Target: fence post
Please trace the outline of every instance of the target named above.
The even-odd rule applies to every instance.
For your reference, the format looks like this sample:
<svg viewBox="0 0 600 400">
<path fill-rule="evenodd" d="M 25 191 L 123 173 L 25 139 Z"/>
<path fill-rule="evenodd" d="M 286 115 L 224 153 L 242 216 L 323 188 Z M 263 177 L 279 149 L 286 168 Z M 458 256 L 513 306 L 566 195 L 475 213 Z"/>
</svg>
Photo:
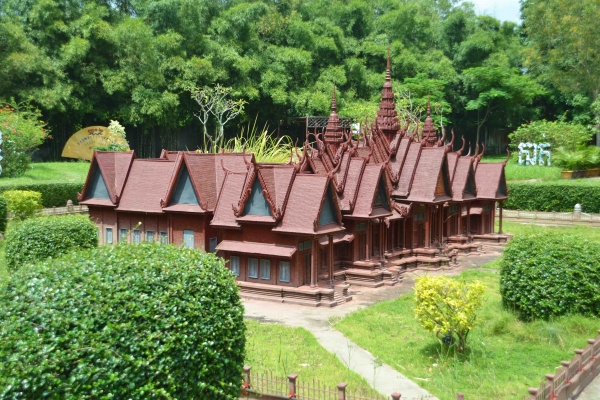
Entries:
<svg viewBox="0 0 600 400">
<path fill-rule="evenodd" d="M 582 371 L 582 358 L 583 350 L 577 349 L 574 351 L 577 356 L 578 367 L 578 371 Z"/>
<path fill-rule="evenodd" d="M 337 385 L 338 393 L 338 400 L 346 400 L 346 390 L 347 384 L 348 383 L 342 382 Z"/>
<path fill-rule="evenodd" d="M 545 376 L 547 380 L 547 384 L 549 385 L 551 389 L 551 393 L 550 398 L 551 400 L 555 398 L 555 392 L 554 383 L 555 375 L 551 374 L 546 374 Z"/>
<path fill-rule="evenodd" d="M 457 393 L 457 400 L 464 400 L 464 393 Z"/>
<path fill-rule="evenodd" d="M 400 400 L 401 396 L 401 394 L 396 392 L 394 393 L 392 393 L 391 396 L 393 400 Z"/>
<path fill-rule="evenodd" d="M 73 210 L 73 204 L 72 200 L 69 199 L 66 204 L 67 212 L 67 213 L 71 213 Z"/>
<path fill-rule="evenodd" d="M 298 375 L 296 374 L 291 374 L 287 376 L 289 383 L 289 398 L 292 399 L 292 398 L 296 398 L 296 382 Z"/>
<path fill-rule="evenodd" d="M 249 366 L 244 366 L 243 369 L 244 375 L 245 373 L 244 382 L 244 389 L 246 389 L 250 388 L 250 373 L 251 367 Z"/>
<path fill-rule="evenodd" d="M 538 392 L 538 388 L 529 388 L 528 391 L 529 395 L 530 393 L 530 398 L 531 400 L 535 400 L 537 396 Z"/>
</svg>

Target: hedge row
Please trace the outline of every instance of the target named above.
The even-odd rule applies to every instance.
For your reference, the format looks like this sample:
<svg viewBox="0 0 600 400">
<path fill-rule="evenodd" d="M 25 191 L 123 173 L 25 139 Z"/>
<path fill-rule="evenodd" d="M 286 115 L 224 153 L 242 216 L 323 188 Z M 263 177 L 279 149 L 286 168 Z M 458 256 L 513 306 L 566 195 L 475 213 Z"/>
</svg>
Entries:
<svg viewBox="0 0 600 400">
<path fill-rule="evenodd" d="M 62 257 L 23 267 L 11 275 L 7 284 L 0 289 L 0 399 L 228 399 L 235 400 L 239 398 L 245 347 L 244 310 L 234 278 L 221 259 L 197 250 L 179 248 L 171 245 L 141 244 L 133 245 L 105 246 L 85 251 L 67 253 Z"/>
<path fill-rule="evenodd" d="M 77 193 L 82 191 L 84 182 L 75 183 L 73 182 L 56 182 L 45 182 L 47 183 L 23 184 L 4 184 L 0 186 L 0 193 L 10 190 L 19 190 L 40 192 L 42 195 L 42 204 L 44 208 L 59 207 L 64 207 L 68 200 L 72 200 L 73 204 L 77 204 Z"/>
<path fill-rule="evenodd" d="M 508 200 L 504 202 L 504 208 L 508 209 L 534 211 L 545 211 L 572 212 L 576 204 L 581 204 L 584 212 L 593 213 L 600 213 L 600 182 L 595 186 L 588 183 L 582 184 L 568 182 L 516 182 L 508 183 L 509 193 Z"/>
<path fill-rule="evenodd" d="M 600 244 L 589 240 L 582 236 L 566 235 L 554 232 L 544 232 L 535 234 L 515 236 L 508 244 L 501 259 L 500 278 L 500 292 L 505 306 L 516 311 L 523 320 L 542 319 L 569 314 L 600 316 Z"/>
<path fill-rule="evenodd" d="M 67 215 L 61 216 L 40 217 L 28 219 L 13 227 L 6 234 L 6 260 L 8 268 L 14 270 L 27 263 L 31 263 L 51 257 L 56 257 L 76 249 L 92 248 L 97 246 L 97 228 L 87 215 Z"/>
</svg>

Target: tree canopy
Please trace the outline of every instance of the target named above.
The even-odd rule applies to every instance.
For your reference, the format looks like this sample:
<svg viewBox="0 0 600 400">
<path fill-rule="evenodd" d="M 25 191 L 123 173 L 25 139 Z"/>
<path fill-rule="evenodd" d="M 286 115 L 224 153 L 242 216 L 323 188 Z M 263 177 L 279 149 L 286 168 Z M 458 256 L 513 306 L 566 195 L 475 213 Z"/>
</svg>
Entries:
<svg viewBox="0 0 600 400">
<path fill-rule="evenodd" d="M 194 115 L 199 109 L 188 89 L 218 85 L 232 88 L 230 95 L 246 102 L 244 114 L 226 128 L 237 132 L 239 124 L 258 118 L 273 128 L 285 117 L 329 114 L 332 84 L 338 85 L 339 114 L 361 119 L 376 109 L 383 82 L 388 45 L 391 50 L 394 90 L 409 91 L 417 105 L 423 106 L 429 97 L 443 109 L 444 123 L 455 127 L 459 134 L 474 136 L 482 127 L 507 131 L 537 117 L 555 118 L 577 107 L 574 95 L 587 95 L 577 113 L 588 115 L 593 90 L 564 91 L 562 83 L 548 78 L 534 49 L 542 46 L 544 34 L 533 35 L 536 0 L 525 1 L 525 31 L 515 24 L 475 13 L 472 4 L 449 0 L 313 0 L 96 0 L 3 0 L 0 5 L 0 101 L 28 101 L 41 109 L 56 139 L 53 146 L 61 146 L 75 128 L 116 119 L 126 125 L 132 147 L 144 155 L 139 146 L 147 148 L 146 154 L 174 144 L 173 134 L 193 130 L 201 141 L 202 126 Z M 589 8 L 599 0 L 584 0 Z M 593 45 L 573 49 L 570 54 Z M 584 36 L 593 36 L 592 28 Z M 481 113 L 488 115 L 482 123 Z"/>
</svg>

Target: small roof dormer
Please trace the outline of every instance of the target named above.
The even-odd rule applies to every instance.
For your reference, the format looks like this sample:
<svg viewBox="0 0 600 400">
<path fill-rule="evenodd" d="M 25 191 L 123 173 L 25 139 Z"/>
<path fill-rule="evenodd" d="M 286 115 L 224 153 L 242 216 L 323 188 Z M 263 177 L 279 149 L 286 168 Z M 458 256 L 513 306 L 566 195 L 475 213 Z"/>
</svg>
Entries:
<svg viewBox="0 0 600 400">
<path fill-rule="evenodd" d="M 80 204 L 87 205 L 114 206 L 118 205 L 134 159 L 136 154 L 132 151 L 122 152 L 108 152 L 94 151 L 87 178 L 81 193 L 77 196 Z"/>
</svg>

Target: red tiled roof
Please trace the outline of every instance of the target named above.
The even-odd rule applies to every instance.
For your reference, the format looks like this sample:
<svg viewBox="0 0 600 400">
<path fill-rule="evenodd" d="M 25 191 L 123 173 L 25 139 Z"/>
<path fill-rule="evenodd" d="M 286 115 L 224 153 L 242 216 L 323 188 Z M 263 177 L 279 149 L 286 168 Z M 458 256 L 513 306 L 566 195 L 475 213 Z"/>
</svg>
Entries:
<svg viewBox="0 0 600 400">
<path fill-rule="evenodd" d="M 358 192 L 356 203 L 352 212 L 348 217 L 357 218 L 371 218 L 375 217 L 388 216 L 392 214 L 390 210 L 387 210 L 382 207 L 374 207 L 373 203 L 377 193 L 382 175 L 382 164 L 370 164 L 365 166 Z M 390 200 L 388 197 L 388 204 Z"/>
<path fill-rule="evenodd" d="M 447 162 L 450 179 L 452 181 L 454 180 L 454 176 L 457 163 L 459 158 L 458 154 L 454 152 L 449 152 L 451 153 L 447 153 Z"/>
<path fill-rule="evenodd" d="M 427 148 L 422 148 L 418 164 L 416 169 L 412 186 L 407 200 L 413 202 L 426 202 L 431 203 L 436 202 L 447 201 L 451 199 L 451 193 L 440 194 L 435 192 L 438 190 L 438 181 L 445 178 L 448 185 L 450 185 L 449 176 L 443 177 L 445 171 L 447 175 L 447 166 L 445 158 L 445 147 L 429 147 Z M 446 190 L 452 192 L 449 186 Z"/>
<path fill-rule="evenodd" d="M 350 164 L 351 156 L 349 152 L 345 152 L 342 157 L 340 161 L 340 165 L 335 174 L 334 177 L 337 189 L 343 191 L 345 187 L 346 182 L 349 168 Z"/>
<path fill-rule="evenodd" d="M 115 205 L 110 199 L 98 198 L 90 198 L 79 202 L 80 205 L 85 205 L 102 206 L 106 206 L 115 207 Z"/>
<path fill-rule="evenodd" d="M 504 163 L 479 163 L 475 173 L 475 179 L 477 190 L 477 198 L 482 199 L 486 199 L 503 200 L 507 198 L 506 189 L 506 181 L 504 171 Z M 505 193 L 500 193 L 503 187 Z"/>
<path fill-rule="evenodd" d="M 353 209 L 356 202 L 356 196 L 357 198 L 359 184 L 366 164 L 365 160 L 361 158 L 352 158 L 350 161 L 344 190 L 340 197 L 341 210 L 344 212 L 351 212 Z"/>
<path fill-rule="evenodd" d="M 341 232 L 334 235 L 333 236 L 333 244 L 341 243 L 342 242 L 346 242 L 351 243 L 354 239 L 354 235 L 348 232 Z M 327 236 L 324 236 L 319 239 L 319 242 L 320 246 L 325 246 L 329 244 L 329 240 Z"/>
<path fill-rule="evenodd" d="M 280 232 L 304 234 L 315 234 L 333 232 L 338 231 L 344 228 L 337 224 L 331 224 L 320 226 L 317 225 L 322 205 L 325 199 L 326 191 L 331 187 L 328 176 L 320 175 L 298 174 L 295 178 L 290 192 L 288 201 L 283 216 L 278 225 L 273 231 Z M 334 190 L 333 193 L 334 207 L 338 207 L 337 197 Z"/>
<path fill-rule="evenodd" d="M 236 219 L 233 209 L 233 207 L 237 206 L 243 189 L 246 176 L 244 173 L 228 173 L 223 183 L 214 212 L 214 216 L 210 224 L 214 226 L 229 227 L 236 228 L 240 226 Z"/>
<path fill-rule="evenodd" d="M 190 204 L 176 204 L 163 208 L 164 211 L 178 212 L 195 213 L 205 213 L 205 210 L 202 209 L 200 205 Z"/>
<path fill-rule="evenodd" d="M 452 193 L 454 201 L 459 201 L 473 199 L 475 198 L 476 191 L 476 187 L 474 173 L 472 166 L 472 162 L 471 158 L 461 157 L 457 159 L 454 176 L 452 182 Z M 472 193 L 466 192 L 467 188 L 468 179 L 472 179 L 474 192 Z M 447 155 L 455 155 L 453 152 Z"/>
<path fill-rule="evenodd" d="M 284 210 L 295 174 L 295 169 L 293 165 L 281 164 L 261 164 L 257 164 L 258 170 L 257 175 L 262 187 L 267 193 L 267 197 L 273 204 L 277 210 Z M 272 215 L 276 215 L 274 211 Z"/>
<path fill-rule="evenodd" d="M 396 196 L 404 197 L 408 196 L 411 189 L 414 174 L 421 151 L 421 143 L 417 142 L 412 142 L 409 147 L 404 162 L 404 164 L 401 171 L 397 189 L 392 194 Z"/>
<path fill-rule="evenodd" d="M 126 184 L 117 210 L 122 211 L 135 211 L 153 213 L 162 213 L 161 200 L 165 199 L 170 182 L 174 173 L 175 162 L 162 159 L 135 159 L 130 170 L 129 177 Z"/>
<path fill-rule="evenodd" d="M 405 158 L 411 143 L 411 139 L 405 136 L 400 142 L 399 146 L 394 157 L 391 158 L 389 165 L 392 172 L 395 175 L 399 178 Z"/>
<path fill-rule="evenodd" d="M 217 245 L 216 250 L 221 251 L 225 251 L 239 253 L 258 255 L 278 257 L 287 258 L 291 258 L 296 251 L 296 246 L 290 246 L 274 244 L 270 244 L 247 242 L 228 240 L 223 240 Z"/>
<path fill-rule="evenodd" d="M 120 152 L 109 152 L 95 151 L 91 162 L 86 181 L 82 190 L 83 197 L 88 205 L 107 205 L 105 199 L 85 199 L 88 182 L 91 176 L 91 172 L 95 163 L 97 165 L 106 185 L 110 197 L 111 205 L 116 205 L 120 198 L 133 160 L 135 159 L 135 155 L 134 151 Z"/>
</svg>

